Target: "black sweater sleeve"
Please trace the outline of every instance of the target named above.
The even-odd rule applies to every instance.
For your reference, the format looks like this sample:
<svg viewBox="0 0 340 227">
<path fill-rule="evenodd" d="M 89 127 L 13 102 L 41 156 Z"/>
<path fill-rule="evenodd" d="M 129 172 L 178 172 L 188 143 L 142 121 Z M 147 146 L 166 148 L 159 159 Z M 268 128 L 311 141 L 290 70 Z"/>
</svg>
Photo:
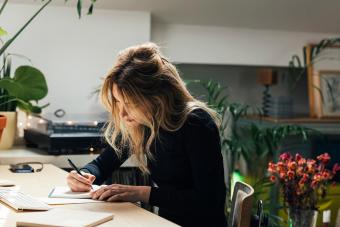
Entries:
<svg viewBox="0 0 340 227">
<path fill-rule="evenodd" d="M 223 168 L 223 163 L 220 144 L 219 132 L 211 118 L 209 122 L 195 121 L 187 125 L 187 129 L 185 131 L 185 152 L 188 158 L 192 173 L 193 187 L 189 189 L 182 190 L 158 187 L 152 187 L 149 200 L 150 204 L 169 210 L 190 214 L 200 214 L 204 213 L 206 215 L 213 214 L 218 210 L 223 210 L 225 199 L 225 188 Z"/>
<path fill-rule="evenodd" d="M 119 157 L 111 146 L 107 146 L 104 150 L 97 158 L 86 165 L 82 168 L 80 169 L 83 171 L 88 172 L 92 174 L 97 177 L 96 178 L 93 184 L 101 184 L 111 175 L 114 170 L 119 168 L 125 160 L 127 160 L 128 156 L 128 152 L 127 151 L 123 151 L 121 157 Z"/>
</svg>

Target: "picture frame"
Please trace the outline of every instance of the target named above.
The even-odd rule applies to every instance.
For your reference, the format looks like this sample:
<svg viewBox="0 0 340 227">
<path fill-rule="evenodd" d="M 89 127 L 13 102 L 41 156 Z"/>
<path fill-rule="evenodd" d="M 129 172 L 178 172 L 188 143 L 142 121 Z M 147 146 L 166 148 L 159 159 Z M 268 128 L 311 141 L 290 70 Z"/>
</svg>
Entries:
<svg viewBox="0 0 340 227">
<path fill-rule="evenodd" d="M 340 118 L 340 70 L 321 70 L 318 71 L 314 81 L 314 87 L 315 105 L 316 113 L 317 117 L 322 118 Z"/>
</svg>

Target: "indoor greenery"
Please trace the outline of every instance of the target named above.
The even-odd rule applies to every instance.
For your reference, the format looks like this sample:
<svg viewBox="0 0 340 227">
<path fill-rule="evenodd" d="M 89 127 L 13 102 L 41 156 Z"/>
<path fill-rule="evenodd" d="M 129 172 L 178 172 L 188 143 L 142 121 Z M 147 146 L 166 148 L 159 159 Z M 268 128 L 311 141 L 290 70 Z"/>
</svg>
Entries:
<svg viewBox="0 0 340 227">
<path fill-rule="evenodd" d="M 0 36 L 2 45 L 0 49 L 0 58 L 2 58 L 2 64 L 0 74 L 0 111 L 15 111 L 17 107 L 28 113 L 40 113 L 42 109 L 48 105 L 38 106 L 37 102 L 46 96 L 48 92 L 47 84 L 43 73 L 38 69 L 32 66 L 28 65 L 19 66 L 12 76 L 11 63 L 11 56 L 15 56 L 15 54 L 6 53 L 7 49 L 24 30 L 39 14 L 44 8 L 52 2 L 52 0 L 40 0 L 43 4 L 25 24 L 10 38 L 5 42 L 1 39 L 8 34 L 4 28 L 0 27 Z M 81 17 L 83 0 L 77 0 L 77 11 L 79 18 Z M 9 0 L 4 0 L 0 9 L 0 17 L 4 10 Z M 90 6 L 88 10 L 88 14 L 92 14 L 95 0 L 90 0 Z M 65 0 L 66 3 L 69 0 Z"/>
<path fill-rule="evenodd" d="M 292 78 L 291 85 L 291 89 L 295 88 L 299 80 L 305 75 L 306 75 L 308 66 L 309 66 L 307 62 L 307 48 L 305 45 L 302 50 L 302 61 L 298 55 L 294 54 L 289 62 L 289 74 L 292 75 L 288 78 Z M 310 58 L 309 60 L 310 64 L 314 64 L 317 62 L 332 58 L 333 57 L 326 56 L 322 56 L 321 53 L 327 48 L 336 46 L 340 44 L 340 37 L 337 37 L 333 38 L 329 38 L 323 39 L 315 45 L 312 45 L 311 48 Z"/>
<path fill-rule="evenodd" d="M 309 134 L 315 131 L 301 126 L 288 124 L 282 125 L 276 125 L 272 127 L 261 127 L 260 124 L 242 124 L 242 118 L 247 116 L 249 112 L 255 112 L 261 115 L 258 109 L 251 109 L 250 106 L 228 101 L 227 88 L 216 82 L 211 80 L 207 82 L 196 80 L 187 82 L 191 83 L 194 82 L 202 85 L 205 89 L 207 93 L 207 104 L 214 109 L 220 114 L 221 118 L 220 134 L 221 138 L 221 147 L 226 159 L 226 169 L 227 195 L 226 207 L 227 215 L 230 210 L 231 206 L 232 177 L 235 170 L 239 165 L 240 160 L 244 160 L 246 164 L 247 174 L 251 179 L 251 183 L 255 190 L 255 203 L 259 198 L 266 199 L 266 208 L 274 214 L 270 217 L 278 219 L 276 215 L 277 211 L 280 207 L 277 202 L 278 192 L 275 188 L 271 189 L 271 195 L 266 198 L 260 197 L 264 194 L 269 194 L 269 187 L 272 187 L 272 184 L 266 180 L 266 172 L 269 161 L 277 159 L 277 151 L 281 142 L 289 136 L 298 136 L 305 140 L 307 139 Z"/>
</svg>

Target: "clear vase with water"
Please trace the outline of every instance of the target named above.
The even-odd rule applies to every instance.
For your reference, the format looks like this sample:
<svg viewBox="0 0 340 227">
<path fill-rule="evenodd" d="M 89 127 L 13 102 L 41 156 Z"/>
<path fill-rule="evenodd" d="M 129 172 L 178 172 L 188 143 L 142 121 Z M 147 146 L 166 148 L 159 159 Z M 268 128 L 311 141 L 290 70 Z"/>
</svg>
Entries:
<svg viewBox="0 0 340 227">
<path fill-rule="evenodd" d="M 291 227 L 316 227 L 316 224 L 318 212 L 315 210 L 309 210 L 293 209 L 289 209 L 288 214 L 289 215 L 288 222 L 288 226 Z"/>
</svg>

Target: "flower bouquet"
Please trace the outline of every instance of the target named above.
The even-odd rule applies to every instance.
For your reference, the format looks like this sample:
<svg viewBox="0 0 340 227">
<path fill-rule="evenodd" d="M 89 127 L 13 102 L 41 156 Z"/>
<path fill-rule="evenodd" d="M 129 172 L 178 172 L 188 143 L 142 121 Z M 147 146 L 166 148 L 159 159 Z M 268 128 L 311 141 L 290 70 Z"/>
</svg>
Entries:
<svg viewBox="0 0 340 227">
<path fill-rule="evenodd" d="M 327 169 L 326 167 L 331 158 L 327 152 L 318 156 L 316 160 L 303 158 L 300 154 L 296 154 L 295 157 L 288 153 L 284 153 L 280 155 L 279 160 L 276 164 L 271 161 L 268 165 L 268 171 L 270 174 L 270 180 L 273 182 L 278 182 L 280 183 L 284 199 L 284 205 L 288 208 L 291 226 L 296 227 L 313 226 L 313 222 L 315 223 L 317 207 L 318 200 L 326 196 L 327 187 L 330 181 L 340 169 L 340 165 L 336 163 L 331 170 Z"/>
</svg>

